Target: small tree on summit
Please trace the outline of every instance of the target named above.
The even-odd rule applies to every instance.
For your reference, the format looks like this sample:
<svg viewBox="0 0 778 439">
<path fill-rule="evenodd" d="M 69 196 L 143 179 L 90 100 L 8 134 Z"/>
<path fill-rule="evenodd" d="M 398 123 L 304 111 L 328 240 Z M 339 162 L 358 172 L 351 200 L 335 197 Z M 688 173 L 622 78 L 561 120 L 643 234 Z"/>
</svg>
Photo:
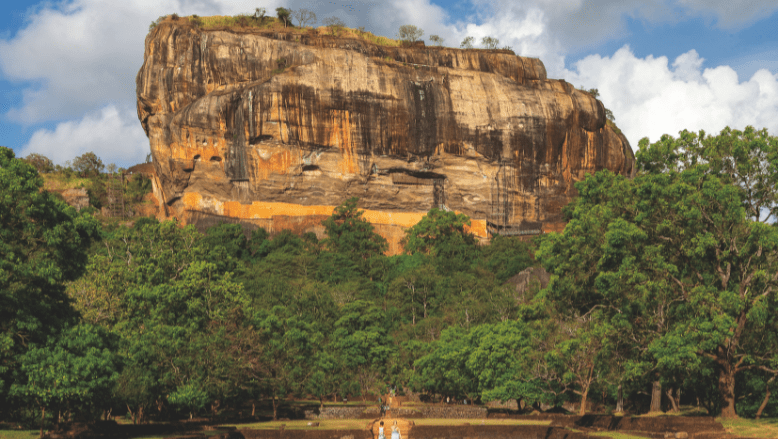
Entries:
<svg viewBox="0 0 778 439">
<path fill-rule="evenodd" d="M 431 35 L 429 38 L 431 42 L 432 42 L 439 46 L 442 46 L 444 39 L 437 35 Z"/>
<path fill-rule="evenodd" d="M 414 25 L 403 25 L 399 27 L 398 37 L 401 41 L 414 42 L 420 39 L 424 35 L 424 31 Z"/>
<path fill-rule="evenodd" d="M 465 49 L 472 49 L 473 47 L 474 37 L 470 36 L 467 36 L 462 42 L 460 46 L 460 48 Z"/>
<path fill-rule="evenodd" d="M 309 25 L 314 25 L 317 20 L 316 14 L 310 10 L 304 9 L 300 9 L 295 11 L 291 14 L 298 22 L 298 26 L 301 28 L 307 27 Z"/>
<path fill-rule="evenodd" d="M 282 21 L 284 24 L 284 28 L 285 26 L 286 28 L 290 21 L 290 17 L 292 13 L 292 11 L 293 10 L 282 7 L 278 7 L 276 10 L 277 15 L 278 19 Z"/>
<path fill-rule="evenodd" d="M 489 36 L 482 38 L 481 43 L 484 47 L 486 49 L 497 49 L 499 44 L 499 40 L 496 38 Z"/>
</svg>

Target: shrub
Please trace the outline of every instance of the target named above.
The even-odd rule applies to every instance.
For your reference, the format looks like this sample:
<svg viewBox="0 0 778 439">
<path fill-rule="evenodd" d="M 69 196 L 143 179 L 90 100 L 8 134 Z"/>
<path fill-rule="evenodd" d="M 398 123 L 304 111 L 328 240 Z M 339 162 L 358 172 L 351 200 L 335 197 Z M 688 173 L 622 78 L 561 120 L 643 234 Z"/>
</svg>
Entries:
<svg viewBox="0 0 778 439">
<path fill-rule="evenodd" d="M 424 31 L 414 25 L 403 25 L 399 27 L 398 38 L 403 41 L 414 42 L 420 39 L 424 35 Z"/>
</svg>

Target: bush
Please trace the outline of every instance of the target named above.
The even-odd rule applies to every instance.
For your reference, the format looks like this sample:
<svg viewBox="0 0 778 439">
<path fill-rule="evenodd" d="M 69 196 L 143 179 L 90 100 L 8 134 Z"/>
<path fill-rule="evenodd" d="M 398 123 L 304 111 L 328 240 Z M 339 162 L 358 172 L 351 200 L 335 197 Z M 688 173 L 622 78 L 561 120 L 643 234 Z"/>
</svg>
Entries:
<svg viewBox="0 0 778 439">
<path fill-rule="evenodd" d="M 54 171 L 54 164 L 49 158 L 37 153 L 33 153 L 21 160 L 23 160 L 31 165 L 36 168 L 39 173 L 50 173 Z"/>
<path fill-rule="evenodd" d="M 398 38 L 403 41 L 414 42 L 420 39 L 424 35 L 424 31 L 414 25 L 403 25 L 399 27 Z"/>
<path fill-rule="evenodd" d="M 74 159 L 71 165 L 74 171 L 84 177 L 98 176 L 102 172 L 105 167 L 101 159 L 92 152 L 88 152 Z"/>
</svg>

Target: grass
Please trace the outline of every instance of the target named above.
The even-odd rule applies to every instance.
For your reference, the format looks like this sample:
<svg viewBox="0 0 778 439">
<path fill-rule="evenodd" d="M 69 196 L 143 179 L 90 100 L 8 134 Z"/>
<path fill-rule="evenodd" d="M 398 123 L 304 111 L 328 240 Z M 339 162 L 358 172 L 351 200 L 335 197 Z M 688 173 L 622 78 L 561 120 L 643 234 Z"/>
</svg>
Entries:
<svg viewBox="0 0 778 439">
<path fill-rule="evenodd" d="M 778 438 L 778 419 L 759 419 L 761 420 L 739 418 L 741 419 L 734 419 L 716 418 L 717 421 L 721 423 L 728 433 L 740 436 L 755 438 Z"/>
<path fill-rule="evenodd" d="M 37 438 L 39 435 L 39 430 L 4 430 L 0 429 L 0 439 L 24 439 Z"/>
<path fill-rule="evenodd" d="M 285 32 L 302 34 L 312 32 L 316 32 L 321 35 L 331 35 L 333 30 L 325 26 L 317 28 L 307 27 L 303 28 L 292 26 L 284 27 L 283 23 L 275 17 L 267 16 L 262 20 L 255 19 L 252 15 L 241 14 L 234 16 L 207 16 L 203 17 L 197 16 L 181 17 L 203 29 L 216 28 L 244 27 L 262 29 L 269 29 L 284 30 Z M 401 45 L 402 41 L 382 36 L 376 35 L 370 32 L 359 29 L 354 29 L 346 27 L 339 27 L 336 31 L 338 37 L 343 38 L 355 38 L 367 41 L 380 46 L 396 47 Z M 172 18 L 168 17 L 163 20 L 169 20 Z"/>
<path fill-rule="evenodd" d="M 72 177 L 67 177 L 62 173 L 51 173 L 47 174 L 42 174 L 44 181 L 44 189 L 48 191 L 62 191 L 75 188 L 87 187 L 91 184 L 91 180 L 87 178 L 82 178 L 74 176 Z"/>
<path fill-rule="evenodd" d="M 597 432 L 595 433 L 588 433 L 589 436 L 594 436 L 607 438 L 614 439 L 645 439 L 645 436 L 637 436 L 623 433 L 615 432 Z"/>
</svg>

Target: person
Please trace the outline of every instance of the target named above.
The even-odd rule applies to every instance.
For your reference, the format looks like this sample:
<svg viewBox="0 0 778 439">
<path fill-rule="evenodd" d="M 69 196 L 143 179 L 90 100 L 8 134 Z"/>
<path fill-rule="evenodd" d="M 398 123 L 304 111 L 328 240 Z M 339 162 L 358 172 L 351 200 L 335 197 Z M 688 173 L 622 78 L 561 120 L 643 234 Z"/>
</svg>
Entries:
<svg viewBox="0 0 778 439">
<path fill-rule="evenodd" d="M 393 424 L 392 429 L 391 439 L 402 439 L 401 436 L 400 431 L 397 425 L 397 421 L 395 420 Z"/>
<path fill-rule="evenodd" d="M 382 398 L 383 397 L 379 396 L 379 403 L 380 417 L 382 417 L 382 419 L 385 415 L 385 407 L 383 403 Z"/>
<path fill-rule="evenodd" d="M 384 431 L 384 423 L 382 420 L 380 423 L 379 430 L 378 439 L 386 439 Z"/>
</svg>

